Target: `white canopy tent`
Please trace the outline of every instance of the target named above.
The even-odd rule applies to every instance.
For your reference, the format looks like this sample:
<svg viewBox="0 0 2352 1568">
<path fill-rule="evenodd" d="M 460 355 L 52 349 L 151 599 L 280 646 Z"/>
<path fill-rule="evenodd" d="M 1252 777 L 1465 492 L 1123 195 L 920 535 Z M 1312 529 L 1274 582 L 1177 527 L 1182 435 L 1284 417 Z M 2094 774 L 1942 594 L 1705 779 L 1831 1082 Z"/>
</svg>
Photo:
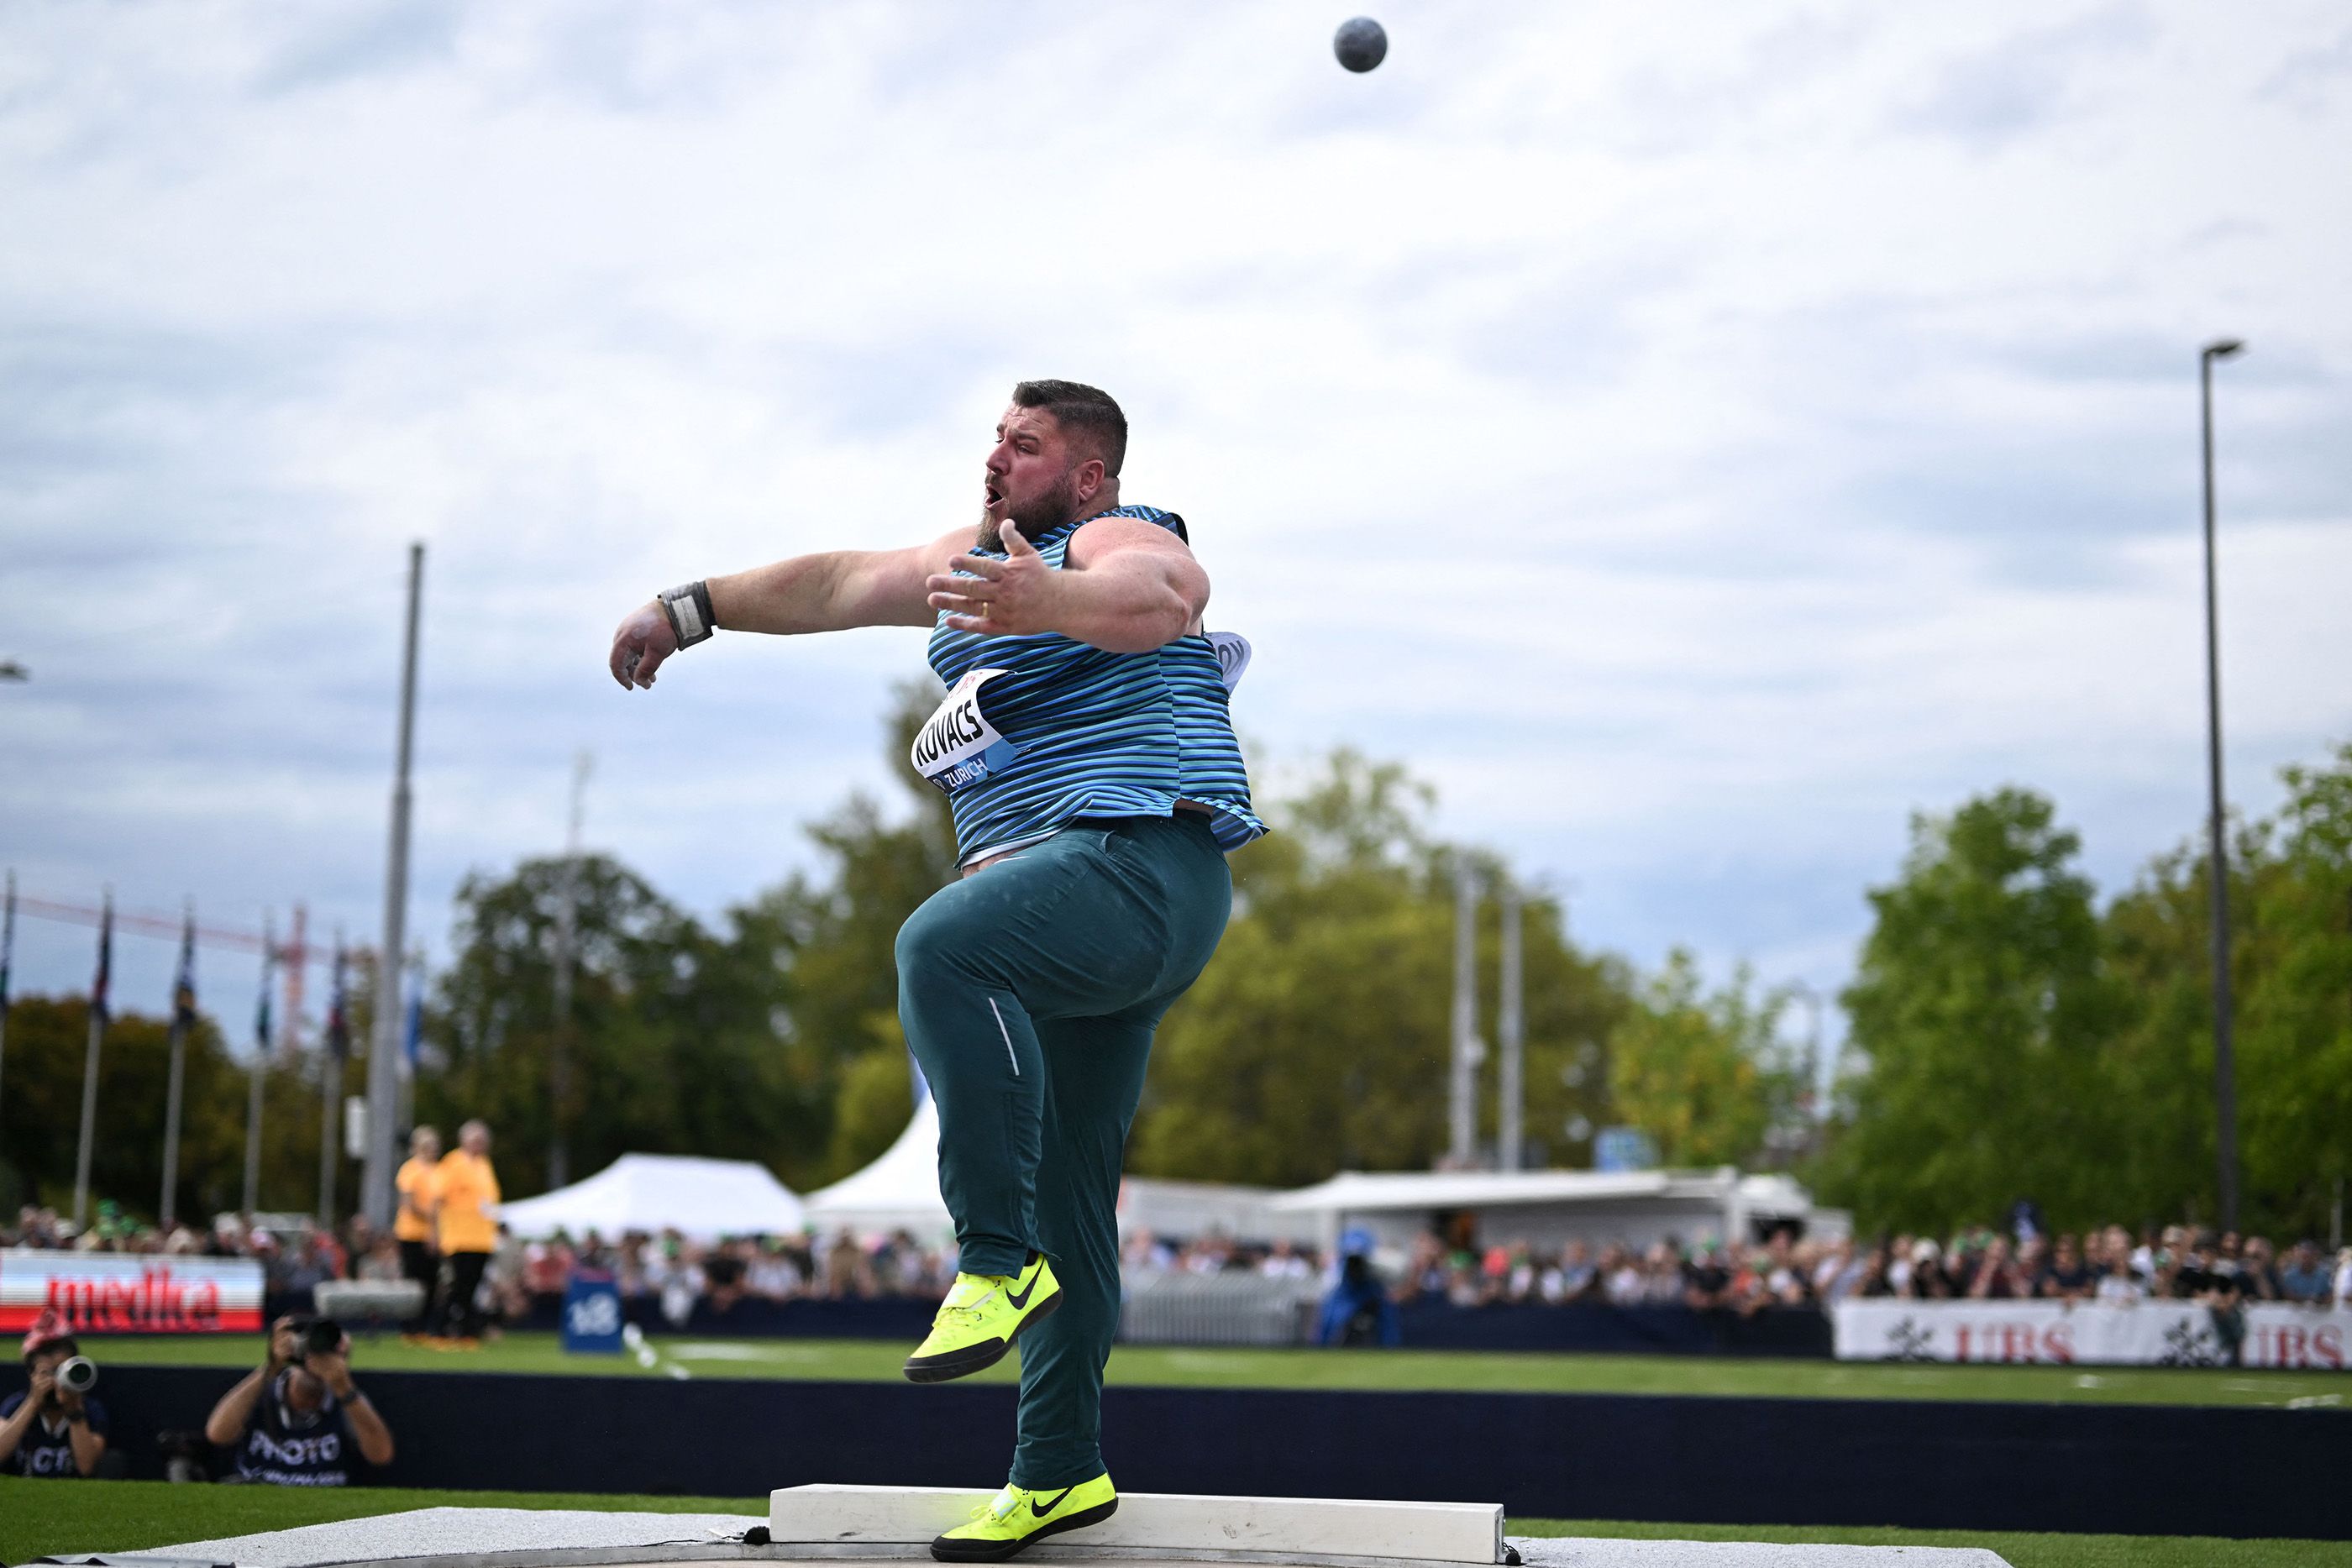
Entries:
<svg viewBox="0 0 2352 1568">
<path fill-rule="evenodd" d="M 808 1195 L 804 1202 L 810 1224 L 825 1232 L 845 1228 L 857 1235 L 885 1234 L 904 1228 L 922 1242 L 937 1241 L 953 1235 L 953 1223 L 940 1192 L 937 1164 L 940 1134 L 938 1110 L 930 1096 L 925 1095 L 906 1129 L 884 1154 L 864 1168 L 833 1185 Z"/>
<path fill-rule="evenodd" d="M 754 1162 L 631 1153 L 587 1179 L 539 1197 L 503 1204 L 499 1216 L 519 1238 L 541 1238 L 561 1229 L 576 1238 L 593 1229 L 608 1239 L 632 1230 L 650 1234 L 671 1228 L 692 1239 L 707 1241 L 728 1236 L 797 1234 L 807 1223 L 802 1200 L 763 1166 Z"/>
</svg>

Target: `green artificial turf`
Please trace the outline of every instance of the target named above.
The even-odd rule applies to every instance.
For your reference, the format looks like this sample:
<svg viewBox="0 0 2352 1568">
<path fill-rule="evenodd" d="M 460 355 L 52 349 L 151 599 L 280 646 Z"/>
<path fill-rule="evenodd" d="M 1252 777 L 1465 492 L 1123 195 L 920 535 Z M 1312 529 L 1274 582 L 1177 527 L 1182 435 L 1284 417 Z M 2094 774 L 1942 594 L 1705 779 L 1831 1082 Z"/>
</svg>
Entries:
<svg viewBox="0 0 2352 1568">
<path fill-rule="evenodd" d="M 1835 1398 L 1950 1399 L 2049 1403 L 2291 1406 L 2322 1416 L 2352 1408 L 2352 1375 L 2328 1373 L 2156 1368 L 1967 1365 L 1547 1353 L 1218 1348 L 1121 1345 L 1112 1356 L 1109 1381 L 1130 1385 L 1480 1391 Z M 478 1352 L 439 1352 L 386 1338 L 359 1342 L 352 1359 L 361 1376 L 371 1369 L 868 1381 L 897 1381 L 908 1346 L 897 1342 L 800 1339 L 717 1341 L 683 1336 L 654 1339 L 657 1361 L 648 1368 L 631 1356 L 566 1355 L 552 1334 L 520 1334 L 489 1343 Z M 248 1367 L 260 1358 L 262 1339 L 256 1335 L 165 1338 L 87 1337 L 83 1348 L 100 1362 Z M 1011 1358 L 980 1376 L 1011 1383 L 1018 1372 Z"/>
<path fill-rule="evenodd" d="M 20 1563 L 33 1557 L 68 1552 L 131 1551 L 420 1508 L 456 1506 L 763 1514 L 765 1500 L 377 1489 L 329 1490 L 172 1485 L 161 1482 L 68 1482 L 0 1478 L 0 1563 Z M 1511 1534 L 1871 1544 L 1985 1547 L 2023 1568 L 2352 1568 L 2352 1542 L 1877 1529 L 1653 1524 L 1641 1521 L 1512 1520 Z"/>
</svg>

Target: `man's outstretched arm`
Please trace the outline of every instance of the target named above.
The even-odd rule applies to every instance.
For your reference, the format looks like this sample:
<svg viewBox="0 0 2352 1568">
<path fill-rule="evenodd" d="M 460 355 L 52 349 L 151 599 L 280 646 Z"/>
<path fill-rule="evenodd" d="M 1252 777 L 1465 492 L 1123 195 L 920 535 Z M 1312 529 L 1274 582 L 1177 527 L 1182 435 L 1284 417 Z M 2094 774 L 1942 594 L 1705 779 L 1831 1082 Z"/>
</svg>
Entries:
<svg viewBox="0 0 2352 1568">
<path fill-rule="evenodd" d="M 926 601 L 926 578 L 969 542 L 968 529 L 929 543 L 891 551 L 831 551 L 794 557 L 742 572 L 706 580 L 714 626 L 730 630 L 793 635 L 877 625 L 930 626 L 936 617 Z M 617 628 L 611 650 L 610 670 L 621 685 L 649 688 L 661 664 L 677 650 L 677 638 L 661 604 L 655 600 L 632 612 Z"/>
</svg>

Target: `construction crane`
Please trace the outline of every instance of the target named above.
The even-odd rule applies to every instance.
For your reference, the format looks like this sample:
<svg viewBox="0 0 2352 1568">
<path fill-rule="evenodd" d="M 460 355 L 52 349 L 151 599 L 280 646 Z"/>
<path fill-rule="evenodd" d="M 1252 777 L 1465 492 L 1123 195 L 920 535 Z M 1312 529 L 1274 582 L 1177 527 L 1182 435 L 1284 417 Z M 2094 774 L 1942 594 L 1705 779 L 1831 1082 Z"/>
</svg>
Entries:
<svg viewBox="0 0 2352 1568">
<path fill-rule="evenodd" d="M 197 945 L 256 954 L 269 953 L 283 973 L 284 1003 L 277 1048 L 281 1056 L 289 1058 L 299 1052 L 305 972 L 311 962 L 329 962 L 331 955 L 307 942 L 307 907 L 299 902 L 294 905 L 289 936 L 274 943 L 259 932 L 204 923 L 194 927 Z M 100 906 L 62 900 L 19 894 L 17 910 L 27 916 L 97 927 L 106 917 Z M 118 909 L 112 913 L 116 931 L 177 941 L 182 936 L 185 917 Z"/>
</svg>

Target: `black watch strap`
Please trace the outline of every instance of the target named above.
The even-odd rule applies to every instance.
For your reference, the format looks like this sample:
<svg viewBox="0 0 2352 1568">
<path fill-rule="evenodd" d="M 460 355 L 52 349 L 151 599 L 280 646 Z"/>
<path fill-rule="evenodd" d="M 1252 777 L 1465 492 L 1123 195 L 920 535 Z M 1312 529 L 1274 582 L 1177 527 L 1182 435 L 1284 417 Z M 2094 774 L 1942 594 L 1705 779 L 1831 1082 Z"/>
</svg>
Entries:
<svg viewBox="0 0 2352 1568">
<path fill-rule="evenodd" d="M 716 629 L 707 581 L 698 580 L 691 583 L 662 591 L 657 597 L 676 635 L 678 646 L 682 649 L 709 639 Z"/>
</svg>

